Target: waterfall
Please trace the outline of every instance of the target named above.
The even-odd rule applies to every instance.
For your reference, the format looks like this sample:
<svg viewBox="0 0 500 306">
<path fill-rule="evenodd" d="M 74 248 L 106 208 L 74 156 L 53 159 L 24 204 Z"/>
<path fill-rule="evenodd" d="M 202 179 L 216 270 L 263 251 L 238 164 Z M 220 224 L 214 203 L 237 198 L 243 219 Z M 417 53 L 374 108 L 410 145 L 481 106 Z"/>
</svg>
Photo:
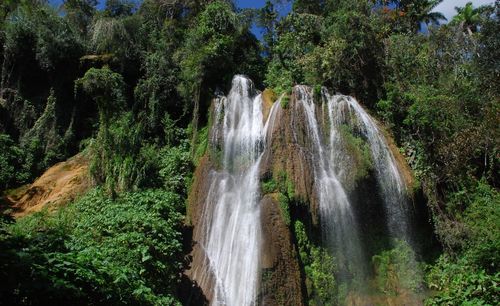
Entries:
<svg viewBox="0 0 500 306">
<path fill-rule="evenodd" d="M 282 108 L 279 100 L 271 104 L 254 87 L 253 82 L 243 76 L 234 76 L 229 94 L 215 98 L 209 137 L 209 151 L 199 178 L 203 182 L 194 193 L 198 198 L 199 215 L 195 215 L 196 241 L 195 264 L 190 275 L 200 286 L 212 305 L 240 306 L 256 305 L 265 301 L 281 301 L 288 296 L 285 289 L 300 287 L 298 261 L 296 272 L 289 281 L 281 278 L 290 271 L 288 265 L 281 259 L 293 260 L 295 250 L 284 246 L 293 244 L 293 228 L 279 222 L 287 211 L 293 222 L 297 217 L 302 222 L 302 210 L 308 209 L 313 234 L 316 230 L 316 220 L 319 220 L 323 246 L 328 248 L 334 256 L 338 272 L 335 276 L 344 293 L 353 293 L 352 297 L 372 294 L 374 273 L 370 268 L 370 257 L 381 251 L 367 240 L 380 238 L 385 247 L 387 237 L 401 239 L 413 245 L 406 187 L 403 174 L 386 138 L 376 122 L 353 97 L 339 95 L 330 95 L 325 88 L 316 96 L 310 87 L 298 85 L 293 88 L 293 96 L 289 108 Z M 275 188 L 262 198 L 259 179 L 270 173 L 275 176 L 277 171 L 287 171 L 285 180 L 289 180 L 292 186 L 306 203 L 290 201 L 285 207 L 275 198 L 279 191 Z M 269 229 L 276 229 L 276 224 L 282 224 L 285 230 L 279 235 L 268 237 Z M 303 295 L 297 294 L 291 297 L 295 305 Z M 361 229 L 370 231 L 373 225 L 374 232 L 362 236 Z M 280 292 L 273 292 L 277 283 L 283 286 Z M 280 278 L 280 282 L 269 282 L 276 275 Z M 291 239 L 281 245 L 277 239 Z M 272 251 L 262 248 L 270 242 Z M 371 221 L 373 216 L 382 218 Z M 269 210 L 280 213 L 269 214 Z M 282 247 L 283 254 L 276 247 Z"/>
<path fill-rule="evenodd" d="M 392 238 L 402 239 L 411 244 L 410 216 L 404 180 L 396 161 L 382 132 L 375 122 L 353 97 L 339 95 L 329 95 L 326 89 L 322 90 L 321 97 L 322 101 L 314 101 L 311 88 L 304 86 L 296 86 L 295 90 L 297 101 L 294 111 L 303 111 L 306 118 L 307 134 L 312 145 L 311 149 L 313 156 L 315 179 L 315 187 L 319 200 L 319 209 L 324 240 L 334 252 L 340 269 L 340 277 L 345 279 L 353 276 L 358 281 L 366 278 L 368 262 L 365 257 L 365 251 L 361 241 L 357 218 L 346 190 L 353 187 L 349 185 L 356 167 L 348 150 L 341 131 L 343 125 L 361 135 L 367 143 L 373 164 L 373 169 L 385 211 L 387 227 Z"/>
<path fill-rule="evenodd" d="M 342 275 L 346 278 L 350 274 L 349 278 L 355 277 L 359 280 L 364 277 L 366 270 L 366 262 L 363 251 L 357 222 L 352 207 L 345 190 L 338 177 L 338 173 L 335 169 L 340 167 L 334 163 L 339 161 L 336 157 L 339 148 L 334 140 L 327 142 L 323 141 L 321 126 L 318 122 L 315 105 L 310 88 L 303 86 L 295 86 L 297 101 L 295 107 L 297 112 L 301 108 L 306 116 L 306 122 L 309 138 L 313 145 L 311 149 L 314 157 L 314 169 L 316 190 L 318 194 L 320 214 L 324 238 L 335 252 Z"/>
<path fill-rule="evenodd" d="M 387 221 L 389 231 L 392 237 L 402 239 L 411 244 L 410 213 L 408 209 L 408 203 L 405 184 L 399 168 L 385 138 L 375 122 L 353 97 L 338 95 L 331 96 L 325 91 L 323 91 L 325 99 L 327 100 L 328 113 L 331 124 L 331 138 L 333 142 L 339 143 L 337 135 L 341 124 L 345 124 L 357 130 L 366 140 L 369 145 L 376 177 L 383 199 Z"/>
<path fill-rule="evenodd" d="M 261 226 L 259 200 L 259 183 L 258 170 L 265 143 L 266 127 L 263 121 L 262 100 L 261 95 L 256 92 L 251 81 L 243 76 L 234 76 L 231 91 L 227 97 L 218 98 L 215 103 L 214 125 L 211 137 L 211 146 L 222 148 L 221 169 L 212 171 L 210 188 L 207 196 L 203 218 L 204 236 L 200 242 L 207 258 L 210 272 L 214 279 L 212 305 L 255 305 L 260 278 Z"/>
</svg>

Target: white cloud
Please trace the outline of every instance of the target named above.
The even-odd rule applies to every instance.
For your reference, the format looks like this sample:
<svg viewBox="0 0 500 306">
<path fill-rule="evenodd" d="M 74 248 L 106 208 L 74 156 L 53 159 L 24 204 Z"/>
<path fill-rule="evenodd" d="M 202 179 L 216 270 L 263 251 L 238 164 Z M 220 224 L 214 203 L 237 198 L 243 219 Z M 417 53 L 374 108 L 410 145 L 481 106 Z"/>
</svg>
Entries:
<svg viewBox="0 0 500 306">
<path fill-rule="evenodd" d="M 495 2 L 492 0 L 444 0 L 443 2 L 436 7 L 433 11 L 437 11 L 443 13 L 446 18 L 450 21 L 456 13 L 455 7 L 463 7 L 468 2 L 472 2 L 474 7 L 476 7 L 487 4 L 491 4 Z"/>
</svg>

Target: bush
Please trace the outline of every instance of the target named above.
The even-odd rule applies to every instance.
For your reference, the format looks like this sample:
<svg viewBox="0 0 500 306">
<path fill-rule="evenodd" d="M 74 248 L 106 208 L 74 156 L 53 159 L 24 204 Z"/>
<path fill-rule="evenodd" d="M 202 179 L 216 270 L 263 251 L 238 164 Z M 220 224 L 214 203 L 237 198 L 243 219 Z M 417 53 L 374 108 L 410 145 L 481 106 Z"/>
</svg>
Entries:
<svg viewBox="0 0 500 306">
<path fill-rule="evenodd" d="M 1 278 L 10 280 L 0 290 L 0 296 L 2 301 L 12 305 L 25 304 L 36 304 L 43 305 L 67 303 L 82 305 L 113 305 L 124 304 L 147 305 L 168 305 L 177 304 L 174 294 L 183 260 L 180 228 L 183 220 L 181 198 L 177 195 L 166 191 L 152 190 L 124 194 L 115 200 L 107 198 L 101 189 L 97 189 L 89 193 L 77 202 L 54 214 L 44 211 L 21 219 L 15 224 L 2 224 L 3 232 L 0 236 L 2 251 L 0 258 Z"/>
<path fill-rule="evenodd" d="M 174 191 L 180 194 L 186 195 L 188 185 L 191 180 L 191 159 L 189 153 L 189 145 L 179 145 L 181 146 L 162 149 L 160 155 L 160 167 L 159 174 L 162 179 L 164 187 L 168 190 Z"/>
<path fill-rule="evenodd" d="M 283 109 L 287 109 L 289 104 L 290 98 L 288 94 L 284 94 L 281 98 L 280 100 L 280 104 Z"/>
<path fill-rule="evenodd" d="M 426 305 L 497 305 L 499 297 L 498 284 L 500 281 L 500 273 L 491 274 L 487 274 L 484 269 L 479 268 L 471 262 L 466 257 L 462 257 L 456 260 L 446 255 L 442 255 L 434 266 L 430 267 L 426 280 L 429 288 L 435 290 L 439 290 L 437 294 L 426 301 Z"/>
<path fill-rule="evenodd" d="M 372 261 L 376 274 L 376 283 L 379 290 L 385 293 L 394 294 L 398 293 L 402 289 L 408 289 L 413 291 L 417 291 L 421 289 L 423 283 L 420 266 L 415 259 L 415 254 L 409 245 L 405 242 L 401 240 L 397 240 L 394 249 L 386 250 L 372 257 Z"/>
<path fill-rule="evenodd" d="M 23 154 L 20 148 L 17 147 L 12 140 L 9 135 L 5 134 L 0 134 L 0 191 L 8 188 L 23 180 L 22 174 L 18 169 L 21 167 L 23 159 Z"/>
<path fill-rule="evenodd" d="M 463 225 L 461 240 L 461 248 L 457 250 L 458 254 L 454 256 L 445 254 L 440 257 L 435 264 L 428 267 L 428 273 L 426 279 L 428 288 L 439 291 L 426 302 L 430 305 L 496 305 L 500 296 L 497 288 L 500 281 L 500 275 L 498 268 L 500 249 L 500 207 L 500 194 L 482 179 L 474 186 L 458 191 L 451 195 L 449 204 L 455 212 L 464 209 L 459 224 Z"/>
<path fill-rule="evenodd" d="M 324 248 L 315 245 L 309 240 L 303 223 L 297 220 L 294 225 L 294 230 L 299 250 L 299 256 L 306 275 L 306 283 L 308 296 L 310 305 L 337 305 L 339 300 L 338 295 L 338 288 L 335 274 L 337 270 L 335 263 L 335 258 L 328 253 Z"/>
</svg>

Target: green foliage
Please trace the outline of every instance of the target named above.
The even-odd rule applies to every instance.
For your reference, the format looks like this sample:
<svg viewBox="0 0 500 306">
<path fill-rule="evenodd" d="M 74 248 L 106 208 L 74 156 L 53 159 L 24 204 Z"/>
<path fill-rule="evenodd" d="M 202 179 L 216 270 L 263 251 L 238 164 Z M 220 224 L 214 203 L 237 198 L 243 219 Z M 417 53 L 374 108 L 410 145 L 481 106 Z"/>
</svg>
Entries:
<svg viewBox="0 0 500 306">
<path fill-rule="evenodd" d="M 66 12 L 66 17 L 71 24 L 83 35 L 87 33 L 87 29 L 90 24 L 92 17 L 95 13 L 96 10 L 97 0 L 65 0 L 61 8 Z"/>
<path fill-rule="evenodd" d="M 87 71 L 84 76 L 75 82 L 75 92 L 80 88 L 88 95 L 91 96 L 97 105 L 99 111 L 102 128 L 105 129 L 113 117 L 124 108 L 125 98 L 123 92 L 125 84 L 122 76 L 118 73 L 114 72 L 106 65 L 104 68 L 100 69 L 92 68 Z"/>
<path fill-rule="evenodd" d="M 133 113 L 121 113 L 125 103 L 123 93 L 124 82 L 121 75 L 112 71 L 107 67 L 100 69 L 90 68 L 83 77 L 76 82 L 76 88 L 82 88 L 86 94 L 92 96 L 97 105 L 99 113 L 99 130 L 95 140 L 91 142 L 89 148 L 92 158 L 90 169 L 93 178 L 99 183 L 103 183 L 110 192 L 126 190 L 140 186 L 144 174 L 139 157 L 143 132 L 143 126 L 134 122 Z"/>
<path fill-rule="evenodd" d="M 138 158 L 141 147 L 140 143 L 141 139 L 142 129 L 140 125 L 135 124 L 131 113 L 127 113 L 117 118 L 104 130 L 101 128 L 95 140 L 90 143 L 89 148 L 92 158 L 90 168 L 91 174 L 96 182 L 104 184 L 109 192 L 123 191 L 138 187 L 142 179 L 142 172 L 140 166 L 140 162 Z"/>
<path fill-rule="evenodd" d="M 385 293 L 392 294 L 396 294 L 402 289 L 409 289 L 413 291 L 418 291 L 422 289 L 423 280 L 422 278 L 421 269 L 417 261 L 416 261 L 414 252 L 410 246 L 405 242 L 401 240 L 396 240 L 394 249 L 386 250 L 372 257 L 372 262 L 375 272 L 375 280 L 377 285 L 377 289 Z"/>
<path fill-rule="evenodd" d="M 56 97 L 53 89 L 51 89 L 44 111 L 31 128 L 20 138 L 20 143 L 25 152 L 25 162 L 23 166 L 26 173 L 32 173 L 36 174 L 40 173 L 45 169 L 57 162 L 62 161 L 67 154 L 67 147 L 71 137 L 71 129 L 64 135 L 60 135 L 57 128 Z"/>
<path fill-rule="evenodd" d="M 480 21 L 480 13 L 478 9 L 474 9 L 472 2 L 468 2 L 463 8 L 457 8 L 457 15 L 454 16 L 451 22 L 453 24 L 458 24 L 463 30 L 467 30 L 471 32 L 476 32 L 478 25 Z"/>
<path fill-rule="evenodd" d="M 226 73 L 235 71 L 235 56 L 240 54 L 244 56 L 238 59 L 240 65 L 238 73 L 244 73 L 248 72 L 245 66 L 246 55 L 252 56 L 250 52 L 241 52 L 238 43 L 238 39 L 243 39 L 250 44 L 252 43 L 245 39 L 244 24 L 239 23 L 238 15 L 233 10 L 230 4 L 225 1 L 213 1 L 206 6 L 203 12 L 197 17 L 195 26 L 188 31 L 184 46 L 177 54 L 180 61 L 181 73 L 181 82 L 179 88 L 182 95 L 187 99 L 199 99 L 200 87 L 204 81 L 209 86 L 211 78 L 217 78 L 220 80 L 229 81 L 233 74 Z M 255 47 L 250 45 L 250 49 Z"/>
<path fill-rule="evenodd" d="M 482 89 L 486 92 L 491 92 L 497 96 L 500 95 L 500 64 L 498 60 L 496 60 L 500 55 L 500 38 L 496 34 L 500 29 L 500 24 L 498 20 L 500 13 L 500 4 L 497 3 L 491 10 L 485 10 L 487 14 L 495 14 L 496 18 L 483 18 L 481 24 L 481 29 L 479 39 L 479 48 L 478 52 L 479 56 L 475 59 L 478 69 L 477 77 L 481 79 Z"/>
<path fill-rule="evenodd" d="M 294 201 L 296 200 L 295 193 L 295 188 L 293 184 L 293 182 L 288 176 L 287 172 L 282 170 L 283 171 L 279 171 L 276 175 L 277 183 L 277 190 L 284 195 L 290 200 L 288 201 Z"/>
<path fill-rule="evenodd" d="M 460 216 L 460 223 L 449 220 L 441 220 L 445 224 L 438 227 L 438 233 L 443 237 L 444 243 L 461 251 L 454 255 L 442 254 L 435 264 L 429 266 L 426 278 L 428 287 L 438 292 L 426 302 L 430 305 L 453 305 L 457 304 L 470 305 L 494 305 L 498 297 L 498 284 L 500 276 L 498 272 L 498 267 L 500 248 L 500 225 L 499 221 L 500 211 L 498 204 L 500 200 L 498 191 L 491 188 L 483 178 L 476 185 L 454 193 L 450 196 L 448 209 L 455 214 L 459 211 L 464 211 Z"/>
<path fill-rule="evenodd" d="M 496 305 L 499 297 L 498 284 L 500 281 L 500 273 L 496 272 L 493 274 L 486 273 L 485 270 L 478 267 L 473 263 L 469 261 L 467 257 L 451 258 L 447 254 L 440 257 L 435 265 L 431 266 L 426 278 L 428 287 L 434 290 L 439 290 L 436 295 L 426 300 L 426 305 Z"/>
<path fill-rule="evenodd" d="M 145 55 L 142 67 L 145 73 L 144 77 L 139 80 L 134 90 L 135 102 L 141 107 L 142 111 L 140 115 L 148 128 L 151 132 L 156 134 L 161 132 L 162 122 L 165 118 L 165 112 L 178 116 L 183 110 L 182 104 L 180 103 L 175 88 L 179 82 L 177 77 L 178 69 L 174 64 L 171 58 L 164 55 L 165 50 L 171 49 L 166 43 L 159 43 L 155 47 L 159 49 Z M 174 126 L 175 122 L 169 124 Z"/>
<path fill-rule="evenodd" d="M 55 11 L 44 6 L 40 6 L 36 8 L 31 8 L 24 6 L 15 11 L 6 24 L 5 43 L 4 49 L 6 62 L 9 68 L 21 73 L 20 69 L 34 60 L 38 63 L 39 67 L 44 70 L 54 72 L 55 69 L 59 69 L 68 68 L 68 64 L 73 65 L 77 62 L 76 59 L 83 54 L 83 46 L 77 34 L 67 21 L 59 17 Z"/>
<path fill-rule="evenodd" d="M 172 193 L 163 191 L 144 191 L 136 193 L 126 193 L 114 200 L 108 199 L 102 191 L 94 190 L 67 208 L 53 214 L 44 211 L 22 219 L 15 224 L 9 225 L 3 224 L 0 242 L 4 251 L 0 259 L 2 267 L 2 277 L 10 280 L 7 286 L 2 286 L 1 291 L 2 300 L 10 304 L 28 303 L 47 304 L 70 302 L 80 304 L 114 305 L 126 303 L 148 305 L 178 304 L 174 297 L 177 275 L 182 269 L 182 249 L 180 228 L 183 220 L 181 210 L 183 205 L 180 197 Z"/>
<path fill-rule="evenodd" d="M 292 13 L 281 20 L 277 26 L 277 30 L 278 38 L 272 51 L 273 57 L 268 67 L 265 83 L 278 93 L 284 92 L 298 83 L 303 83 L 305 66 L 303 60 L 304 55 L 314 49 L 314 43 L 318 40 L 321 23 L 321 17 L 309 14 L 302 14 Z"/>
<path fill-rule="evenodd" d="M 306 282 L 308 291 L 309 305 L 338 305 L 338 290 L 335 275 L 337 268 L 334 259 L 324 248 L 316 246 L 309 240 L 303 223 L 297 220 L 294 225 L 294 230 L 299 250 L 299 255 L 307 278 Z"/>
<path fill-rule="evenodd" d="M 277 195 L 280 209 L 282 216 L 286 225 L 289 226 L 291 221 L 290 212 L 289 201 L 288 197 L 281 193 L 277 193 L 279 194 Z"/>
<path fill-rule="evenodd" d="M 173 304 L 169 292 L 156 289 L 170 283 L 161 276 L 150 278 L 148 268 L 138 268 L 143 262 L 174 277 L 179 270 L 162 268 L 155 258 L 157 241 L 143 240 L 141 233 L 152 234 L 151 224 L 169 219 L 152 217 L 151 210 L 133 206 L 118 193 L 146 187 L 163 187 L 185 196 L 191 173 L 191 157 L 195 164 L 207 151 L 218 160 L 221 150 L 208 147 L 208 125 L 204 117 L 213 91 L 226 86 L 235 73 L 248 74 L 259 86 L 265 73 L 265 84 L 284 96 L 281 101 L 283 109 L 289 107 L 291 88 L 300 83 L 312 84 L 316 102 L 322 85 L 357 97 L 368 109 L 375 105 L 382 120 L 390 127 L 422 186 L 429 203 L 437 234 L 447 253 L 430 270 L 429 287 L 439 291 L 429 304 L 496 304 L 498 284 L 498 190 L 499 36 L 499 4 L 475 8 L 471 5 L 458 9 L 458 16 L 451 24 L 429 28 L 428 36 L 417 32 L 422 23 L 435 24 L 442 16 L 432 10 L 440 1 L 383 1 L 347 0 L 325 1 L 294 0 L 292 13 L 281 18 L 274 6 L 281 1 L 268 1 L 258 17 L 264 28 L 264 49 L 249 30 L 248 12 L 240 12 L 228 1 L 144 1 L 136 11 L 130 1 L 108 0 L 105 11 L 96 11 L 94 0 L 64 0 L 63 15 L 41 1 L 6 0 L 0 2 L 0 130 L 0 188 L 12 188 L 29 181 L 50 165 L 76 153 L 80 140 L 90 138 L 91 168 L 95 181 L 119 198 L 115 201 L 103 199 L 100 191 L 82 201 L 93 210 L 68 209 L 55 216 L 44 214 L 21 221 L 19 226 L 4 224 L 0 230 L 2 248 L 0 273 L 8 280 L 11 304 Z M 301 260 L 306 268 L 310 303 L 335 304 L 342 287 L 335 284 L 333 260 L 321 249 L 308 240 L 303 226 L 295 224 Z M 390 277 L 411 277 L 394 272 L 395 265 L 408 265 L 406 248 L 397 244 L 396 250 L 387 250 L 376 257 L 382 290 L 391 291 Z M 275 173 L 273 179 L 262 182 L 263 193 L 280 193 L 280 207 L 287 222 L 291 222 L 290 205 L 299 203 L 291 180 L 283 173 Z M 365 177 L 372 167 L 366 144 L 351 131 L 341 130 L 358 167 L 356 176 Z M 131 236 L 119 234 L 118 224 L 128 231 L 133 227 Z M 168 266 L 178 259 L 163 258 L 162 263 Z M 131 245 L 130 261 L 124 250 Z M 144 259 L 142 244 L 149 246 Z M 158 236 L 168 231 L 157 227 Z M 186 128 L 193 117 L 192 132 Z M 185 140 L 192 135 L 192 148 Z"/>
<path fill-rule="evenodd" d="M 159 169 L 158 173 L 163 182 L 163 186 L 167 189 L 183 195 L 187 195 L 188 188 L 187 187 L 191 180 L 190 174 L 191 172 L 191 159 L 189 153 L 189 146 L 186 144 L 182 144 L 176 147 L 164 148 L 160 151 Z"/>
<path fill-rule="evenodd" d="M 204 156 L 206 151 L 208 147 L 209 135 L 209 126 L 205 126 L 207 127 L 202 128 L 198 134 L 197 142 L 194 146 L 194 156 L 193 160 L 196 167 L 199 163 L 199 160 Z"/>
<path fill-rule="evenodd" d="M 0 190 L 5 190 L 10 187 L 20 182 L 25 181 L 22 175 L 22 171 L 18 171 L 22 165 L 23 159 L 23 153 L 19 147 L 17 147 L 8 134 L 0 134 Z"/>
<path fill-rule="evenodd" d="M 322 102 L 322 86 L 320 85 L 315 85 L 313 88 L 313 100 L 317 103 L 318 103 Z"/>
<path fill-rule="evenodd" d="M 353 162 L 353 166 L 354 173 L 350 173 L 354 182 L 361 179 L 369 177 L 370 172 L 373 168 L 373 162 L 370 148 L 368 143 L 360 137 L 356 136 L 351 129 L 347 125 L 342 125 L 339 130 L 342 138 L 346 146 L 349 155 Z"/>
<path fill-rule="evenodd" d="M 495 189 L 488 185 L 484 179 L 475 186 L 474 190 L 470 192 L 468 196 L 470 200 L 464 202 L 468 204 L 463 216 L 464 223 L 468 229 L 470 238 L 469 239 L 468 249 L 466 253 L 471 261 L 475 264 L 493 273 L 498 270 L 498 265 L 500 262 L 500 205 L 500 193 Z"/>
<path fill-rule="evenodd" d="M 276 192 L 280 193 L 284 196 L 290 201 L 296 201 L 295 192 L 295 188 L 293 182 L 290 180 L 286 171 L 281 170 L 271 176 L 265 179 L 261 183 L 261 189 L 264 194 L 274 193 Z"/>
<path fill-rule="evenodd" d="M 276 180 L 272 177 L 267 180 L 262 181 L 261 186 L 261 190 L 263 194 L 267 194 L 275 192 L 278 188 L 278 184 Z"/>
<path fill-rule="evenodd" d="M 297 0 L 293 2 L 293 6 L 292 9 L 294 12 L 301 13 L 316 14 L 320 14 L 324 8 L 323 6 L 325 1 L 309 0 Z"/>
<path fill-rule="evenodd" d="M 273 1 L 267 0 L 264 6 L 258 11 L 257 16 L 257 24 L 261 26 L 264 29 L 263 38 L 265 50 L 271 57 L 272 55 L 272 50 L 275 42 L 276 28 L 277 19 L 279 14 L 274 5 Z"/>
</svg>

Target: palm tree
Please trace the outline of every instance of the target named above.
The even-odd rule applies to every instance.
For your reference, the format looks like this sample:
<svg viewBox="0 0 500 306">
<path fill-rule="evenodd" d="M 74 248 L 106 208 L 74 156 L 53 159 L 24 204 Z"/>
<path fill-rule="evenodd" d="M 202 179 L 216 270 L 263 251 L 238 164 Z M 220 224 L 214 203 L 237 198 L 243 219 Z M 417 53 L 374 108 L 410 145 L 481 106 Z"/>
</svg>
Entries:
<svg viewBox="0 0 500 306">
<path fill-rule="evenodd" d="M 464 8 L 455 7 L 458 14 L 453 18 L 452 23 L 459 25 L 459 29 L 466 30 L 471 36 L 473 32 L 476 32 L 480 21 L 481 17 L 479 9 L 473 8 L 472 2 L 468 2 Z"/>
<path fill-rule="evenodd" d="M 432 10 L 444 0 L 401 0 L 398 4 L 400 10 L 406 14 L 417 31 L 422 31 L 422 24 L 431 25 L 439 25 L 441 20 L 447 20 L 443 14 L 439 12 L 433 12 Z"/>
</svg>

